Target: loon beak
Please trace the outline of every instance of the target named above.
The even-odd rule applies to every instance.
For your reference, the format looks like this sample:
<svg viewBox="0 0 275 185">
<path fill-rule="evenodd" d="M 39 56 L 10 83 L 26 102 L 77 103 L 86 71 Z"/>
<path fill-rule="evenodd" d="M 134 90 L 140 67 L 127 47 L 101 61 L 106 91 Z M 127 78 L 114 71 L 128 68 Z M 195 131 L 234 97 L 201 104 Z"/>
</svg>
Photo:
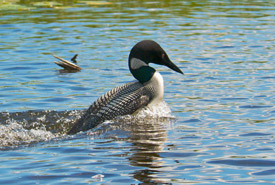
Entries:
<svg viewBox="0 0 275 185">
<path fill-rule="evenodd" d="M 173 62 L 169 59 L 167 55 L 163 56 L 163 65 L 164 65 L 175 71 L 179 73 L 184 74 Z"/>
</svg>

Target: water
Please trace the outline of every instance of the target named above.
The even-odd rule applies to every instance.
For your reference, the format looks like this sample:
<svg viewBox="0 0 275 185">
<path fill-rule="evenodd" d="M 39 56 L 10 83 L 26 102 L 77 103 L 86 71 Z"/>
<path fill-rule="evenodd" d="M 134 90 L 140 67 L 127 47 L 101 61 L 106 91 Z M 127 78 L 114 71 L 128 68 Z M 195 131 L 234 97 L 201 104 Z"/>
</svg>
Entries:
<svg viewBox="0 0 275 185">
<path fill-rule="evenodd" d="M 101 184 L 184 184 L 274 184 L 275 165 L 274 140 L 275 127 L 274 106 L 275 79 L 274 58 L 274 30 L 275 6 L 274 2 L 261 0 L 245 1 L 115 1 L 101 2 L 71 1 L 45 2 L 39 1 L 0 1 L 0 144 L 0 184 L 28 184 L 32 183 L 47 184 L 84 184 L 88 183 Z M 185 75 L 178 74 L 165 67 L 153 65 L 163 75 L 165 83 L 165 116 L 154 117 L 142 116 L 122 118 L 105 123 L 99 127 L 86 133 L 69 136 L 65 134 L 74 122 L 97 97 L 114 87 L 133 80 L 128 70 L 127 61 L 129 51 L 134 44 L 142 39 L 151 39 L 157 41 L 167 52 L 171 60 L 181 68 Z M 67 73 L 54 64 L 52 54 L 68 59 L 79 53 L 78 61 L 83 70 L 76 73 Z"/>
</svg>

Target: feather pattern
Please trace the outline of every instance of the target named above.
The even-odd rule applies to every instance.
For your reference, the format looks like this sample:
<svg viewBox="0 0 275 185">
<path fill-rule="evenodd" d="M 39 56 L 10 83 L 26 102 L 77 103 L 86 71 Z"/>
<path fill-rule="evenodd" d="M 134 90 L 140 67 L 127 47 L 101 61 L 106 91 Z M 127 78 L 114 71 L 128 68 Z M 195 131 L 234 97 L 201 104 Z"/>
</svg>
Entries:
<svg viewBox="0 0 275 185">
<path fill-rule="evenodd" d="M 68 134 L 72 134 L 90 129 L 95 127 L 106 120 L 110 120 L 118 116 L 122 116 L 127 114 L 131 114 L 148 105 L 149 106 L 159 103 L 163 98 L 164 90 L 163 78 L 156 70 L 148 65 L 150 63 L 164 65 L 177 72 L 183 74 L 181 70 L 173 63 L 171 61 L 165 51 L 161 48 L 159 44 L 151 40 L 143 40 L 135 45 L 131 50 L 129 56 L 128 63 L 131 74 L 139 81 L 125 84 L 109 91 L 100 97 L 91 105 L 83 116 L 76 122 L 68 133 Z"/>
<path fill-rule="evenodd" d="M 76 133 L 80 131 L 85 131 L 95 127 L 106 120 L 110 120 L 116 117 L 134 113 L 134 112 L 143 107 L 149 104 L 153 97 L 153 94 L 151 94 L 147 87 L 143 85 L 139 82 L 131 82 L 115 88 L 109 91 L 100 97 L 91 105 L 83 116 L 76 122 L 72 128 L 67 134 L 72 134 Z"/>
</svg>

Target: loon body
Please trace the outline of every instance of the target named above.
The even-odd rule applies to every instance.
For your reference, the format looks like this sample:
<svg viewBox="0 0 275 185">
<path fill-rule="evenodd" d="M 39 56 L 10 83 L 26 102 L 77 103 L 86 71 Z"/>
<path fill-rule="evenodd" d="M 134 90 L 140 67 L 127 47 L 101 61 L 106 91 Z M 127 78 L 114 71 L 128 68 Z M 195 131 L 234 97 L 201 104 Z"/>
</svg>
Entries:
<svg viewBox="0 0 275 185">
<path fill-rule="evenodd" d="M 131 114 L 144 107 L 159 103 L 163 99 L 164 91 L 163 79 L 159 72 L 158 72 L 147 64 L 152 63 L 166 66 L 175 71 L 184 74 L 175 64 L 173 64 L 166 53 L 159 44 L 151 40 L 143 40 L 135 45 L 131 50 L 128 60 L 129 69 L 132 74 L 137 80 L 114 88 L 100 97 L 92 104 L 81 118 L 76 122 L 68 133 L 69 134 L 74 134 L 81 131 L 85 131 L 95 127 L 106 120 L 110 120 L 116 117 Z"/>
</svg>

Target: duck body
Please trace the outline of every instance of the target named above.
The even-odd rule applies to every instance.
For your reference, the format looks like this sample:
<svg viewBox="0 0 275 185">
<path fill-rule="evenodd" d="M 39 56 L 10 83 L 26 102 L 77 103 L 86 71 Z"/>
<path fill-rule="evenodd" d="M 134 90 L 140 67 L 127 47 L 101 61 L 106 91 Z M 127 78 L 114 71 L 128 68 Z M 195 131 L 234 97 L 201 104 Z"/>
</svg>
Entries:
<svg viewBox="0 0 275 185">
<path fill-rule="evenodd" d="M 106 120 L 110 120 L 116 117 L 134 113 L 142 108 L 156 104 L 162 101 L 164 94 L 164 86 L 163 79 L 160 73 L 148 65 L 150 63 L 154 63 L 166 66 L 178 72 L 183 74 L 181 70 L 174 64 L 170 60 L 165 52 L 156 42 L 149 40 L 145 40 L 136 44 L 132 49 L 130 53 L 128 62 L 131 73 L 137 80 L 114 88 L 97 99 L 88 109 L 84 114 L 73 126 L 67 134 L 74 134 L 81 131 L 86 131 L 95 127 Z"/>
</svg>

